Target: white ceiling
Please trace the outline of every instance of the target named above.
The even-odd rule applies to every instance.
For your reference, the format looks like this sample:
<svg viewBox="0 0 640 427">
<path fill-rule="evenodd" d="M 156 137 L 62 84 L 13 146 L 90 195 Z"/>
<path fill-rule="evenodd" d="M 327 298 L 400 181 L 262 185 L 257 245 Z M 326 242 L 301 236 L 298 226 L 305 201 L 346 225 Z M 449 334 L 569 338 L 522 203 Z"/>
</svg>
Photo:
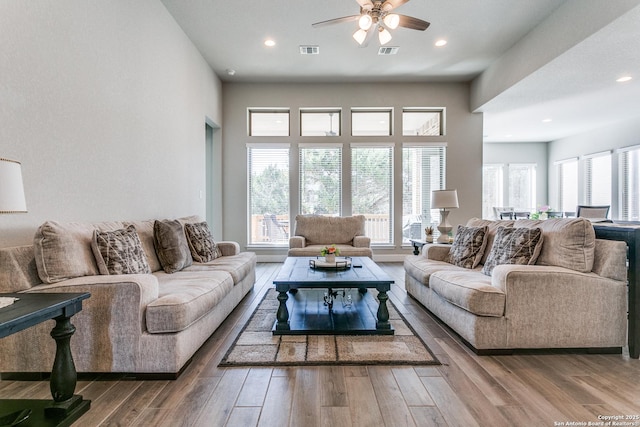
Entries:
<svg viewBox="0 0 640 427">
<path fill-rule="evenodd" d="M 493 81 L 493 93 L 484 96 L 472 108 L 484 114 L 485 142 L 522 141 L 549 141 L 580 133 L 621 120 L 640 116 L 640 0 L 442 0 L 412 0 L 398 8 L 396 12 L 432 22 L 425 32 L 400 28 L 391 31 L 393 38 L 387 45 L 401 48 L 396 56 L 377 55 L 379 44 L 374 38 L 367 48 L 360 48 L 350 35 L 357 29 L 356 21 L 313 29 L 312 23 L 359 13 L 359 6 L 355 0 L 161 0 L 220 78 L 226 82 L 415 82 L 470 81 L 482 74 Z M 318 45 L 320 55 L 299 55 L 299 45 Z M 501 63 L 506 62 L 504 76 L 518 75 L 517 81 L 501 81 Z M 615 79 L 626 74 L 635 78 L 627 83 L 616 83 Z M 435 47 L 433 43 L 442 37 L 449 42 L 445 47 Z M 265 47 L 263 43 L 269 37 L 277 43 L 273 48 Z M 522 60 L 523 52 L 528 50 L 532 61 Z M 228 75 L 227 69 L 235 69 L 235 76 Z M 552 122 L 542 123 L 544 118 L 551 118 Z"/>
</svg>

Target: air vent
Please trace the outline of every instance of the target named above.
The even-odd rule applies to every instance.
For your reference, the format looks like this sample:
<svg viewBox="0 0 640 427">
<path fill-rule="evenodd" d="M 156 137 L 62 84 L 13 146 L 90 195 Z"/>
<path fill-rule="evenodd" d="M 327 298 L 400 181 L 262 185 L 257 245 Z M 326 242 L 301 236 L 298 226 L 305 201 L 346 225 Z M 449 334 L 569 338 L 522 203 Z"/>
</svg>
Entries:
<svg viewBox="0 0 640 427">
<path fill-rule="evenodd" d="M 298 48 L 300 48 L 300 54 L 305 55 L 318 55 L 319 53 L 319 46 L 302 46 L 302 45 Z"/>
<path fill-rule="evenodd" d="M 398 53 L 399 47 L 380 47 L 378 53 L 378 55 L 394 55 Z"/>
</svg>

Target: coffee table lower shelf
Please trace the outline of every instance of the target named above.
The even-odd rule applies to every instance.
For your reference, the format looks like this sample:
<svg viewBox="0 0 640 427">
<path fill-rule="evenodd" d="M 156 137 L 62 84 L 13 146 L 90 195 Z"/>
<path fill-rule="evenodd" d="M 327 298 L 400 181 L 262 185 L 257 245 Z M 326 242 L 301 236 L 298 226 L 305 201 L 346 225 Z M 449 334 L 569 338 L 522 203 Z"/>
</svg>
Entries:
<svg viewBox="0 0 640 427">
<path fill-rule="evenodd" d="M 300 289 L 295 293 L 289 293 L 286 303 L 289 314 L 288 327 L 278 327 L 278 320 L 276 320 L 272 329 L 273 335 L 393 335 L 395 331 L 392 326 L 387 329 L 377 329 L 377 312 L 379 304 L 372 292 L 363 292 L 356 288 L 344 289 L 346 296 L 342 296 L 342 289 L 333 289 L 339 293 L 335 300 L 331 312 L 324 302 L 324 295 L 327 289 Z M 347 295 L 351 295 L 351 307 L 347 304 Z"/>
</svg>

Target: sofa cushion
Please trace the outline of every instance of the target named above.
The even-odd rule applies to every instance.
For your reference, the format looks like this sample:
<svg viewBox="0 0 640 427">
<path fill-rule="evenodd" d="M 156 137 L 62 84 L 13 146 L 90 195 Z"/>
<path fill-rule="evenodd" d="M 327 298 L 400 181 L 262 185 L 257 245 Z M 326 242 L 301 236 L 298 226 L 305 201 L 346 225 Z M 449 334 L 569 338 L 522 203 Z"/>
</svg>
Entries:
<svg viewBox="0 0 640 427">
<path fill-rule="evenodd" d="M 595 232 L 591 223 L 586 218 L 566 218 L 564 219 L 551 219 L 538 221 L 532 220 L 517 220 L 514 226 L 520 228 L 532 228 L 537 227 L 541 228 L 543 236 L 545 242 L 536 263 L 539 265 L 563 267 L 582 272 L 592 272 L 595 254 Z"/>
<path fill-rule="evenodd" d="M 228 273 L 232 276 L 234 284 L 238 284 L 241 280 L 249 275 L 251 270 L 255 268 L 257 257 L 255 253 L 251 252 L 243 252 L 236 255 L 228 256 L 223 256 L 206 263 L 200 263 L 196 262 L 191 266 L 185 269 L 184 271 L 223 271 Z"/>
<path fill-rule="evenodd" d="M 444 261 L 433 260 L 420 256 L 412 255 L 405 257 L 404 264 L 405 273 L 425 285 L 429 285 L 430 276 L 434 273 L 442 270 L 463 271 L 461 268 Z"/>
<path fill-rule="evenodd" d="M 174 274 L 168 274 L 161 271 L 153 274 L 158 279 L 159 291 L 159 298 L 147 305 L 146 312 L 146 325 L 149 333 L 167 333 L 178 332 L 186 329 L 192 324 L 213 310 L 216 306 L 233 288 L 233 280 L 229 274 L 222 271 L 191 272 L 184 271 Z"/>
<path fill-rule="evenodd" d="M 543 245 L 542 232 L 540 228 L 535 228 L 531 229 L 523 228 L 500 227 L 497 233 L 490 253 L 482 271 L 485 275 L 491 275 L 493 268 L 497 265 L 507 264 L 530 265 L 535 264 Z"/>
<path fill-rule="evenodd" d="M 454 241 L 450 249 L 449 254 L 448 261 L 452 264 L 469 269 L 473 269 L 479 264 L 484 252 L 487 242 L 487 226 L 479 227 L 467 227 L 459 224 Z"/>
<path fill-rule="evenodd" d="M 506 298 L 504 292 L 492 286 L 490 278 L 476 271 L 471 271 L 458 269 L 456 270 L 442 270 L 432 273 L 428 284 L 432 290 L 450 303 L 479 316 L 500 317 L 504 314 Z"/>
<path fill-rule="evenodd" d="M 92 243 L 92 248 L 100 274 L 147 274 L 151 272 L 143 247 L 135 228 L 132 224 L 125 228 L 113 231 L 103 231 L 95 230 Z"/>
<path fill-rule="evenodd" d="M 492 247 L 495 236 L 499 227 L 511 227 L 516 222 L 513 220 L 496 220 L 496 221 L 473 218 L 468 221 L 466 225 L 470 227 L 479 227 L 486 226 L 488 227 L 487 236 L 487 241 L 483 255 L 481 259 L 480 264 L 485 264 Z"/>
<path fill-rule="evenodd" d="M 361 235 L 365 235 L 365 215 L 358 215 L 347 217 L 335 217 L 303 215 L 296 215 L 296 226 L 294 236 L 305 236 L 307 245 L 319 244 L 323 245 L 330 244 L 351 244 L 355 236 Z"/>
<path fill-rule="evenodd" d="M 317 245 L 310 245 L 300 248 L 290 248 L 287 256 L 294 257 L 309 257 L 320 256 L 321 250 L 327 245 L 321 244 Z M 341 256 L 347 256 L 352 257 L 359 256 L 372 258 L 372 251 L 370 247 L 356 247 L 349 245 L 336 245 L 340 252 Z"/>
<path fill-rule="evenodd" d="M 45 283 L 51 284 L 72 278 L 100 274 L 91 247 L 94 229 L 98 229 L 102 231 L 112 231 L 123 228 L 122 222 L 106 222 L 97 224 L 85 223 L 64 223 L 53 221 L 46 221 L 37 230 L 34 237 L 34 254 L 39 277 Z"/>
<path fill-rule="evenodd" d="M 185 233 L 192 257 L 194 261 L 204 263 L 214 260 L 222 255 L 215 242 L 212 236 L 209 228 L 206 222 L 200 222 L 198 223 L 186 223 L 184 226 Z"/>
<path fill-rule="evenodd" d="M 157 254 L 164 271 L 167 273 L 173 273 L 191 265 L 193 261 L 191 255 L 182 223 L 177 220 L 156 220 L 154 223 L 154 239 Z"/>
</svg>

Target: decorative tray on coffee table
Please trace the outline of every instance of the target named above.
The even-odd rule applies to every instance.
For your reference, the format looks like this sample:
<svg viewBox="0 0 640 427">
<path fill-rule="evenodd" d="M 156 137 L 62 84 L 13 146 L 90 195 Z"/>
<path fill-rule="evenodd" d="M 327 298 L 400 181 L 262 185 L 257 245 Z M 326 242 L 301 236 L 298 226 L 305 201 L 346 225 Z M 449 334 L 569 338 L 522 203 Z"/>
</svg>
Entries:
<svg viewBox="0 0 640 427">
<path fill-rule="evenodd" d="M 309 260 L 309 267 L 313 269 L 322 269 L 341 270 L 350 268 L 352 264 L 350 257 L 336 257 L 336 260 L 333 262 L 327 262 L 324 257 L 318 257 L 317 259 L 313 259 Z"/>
</svg>

